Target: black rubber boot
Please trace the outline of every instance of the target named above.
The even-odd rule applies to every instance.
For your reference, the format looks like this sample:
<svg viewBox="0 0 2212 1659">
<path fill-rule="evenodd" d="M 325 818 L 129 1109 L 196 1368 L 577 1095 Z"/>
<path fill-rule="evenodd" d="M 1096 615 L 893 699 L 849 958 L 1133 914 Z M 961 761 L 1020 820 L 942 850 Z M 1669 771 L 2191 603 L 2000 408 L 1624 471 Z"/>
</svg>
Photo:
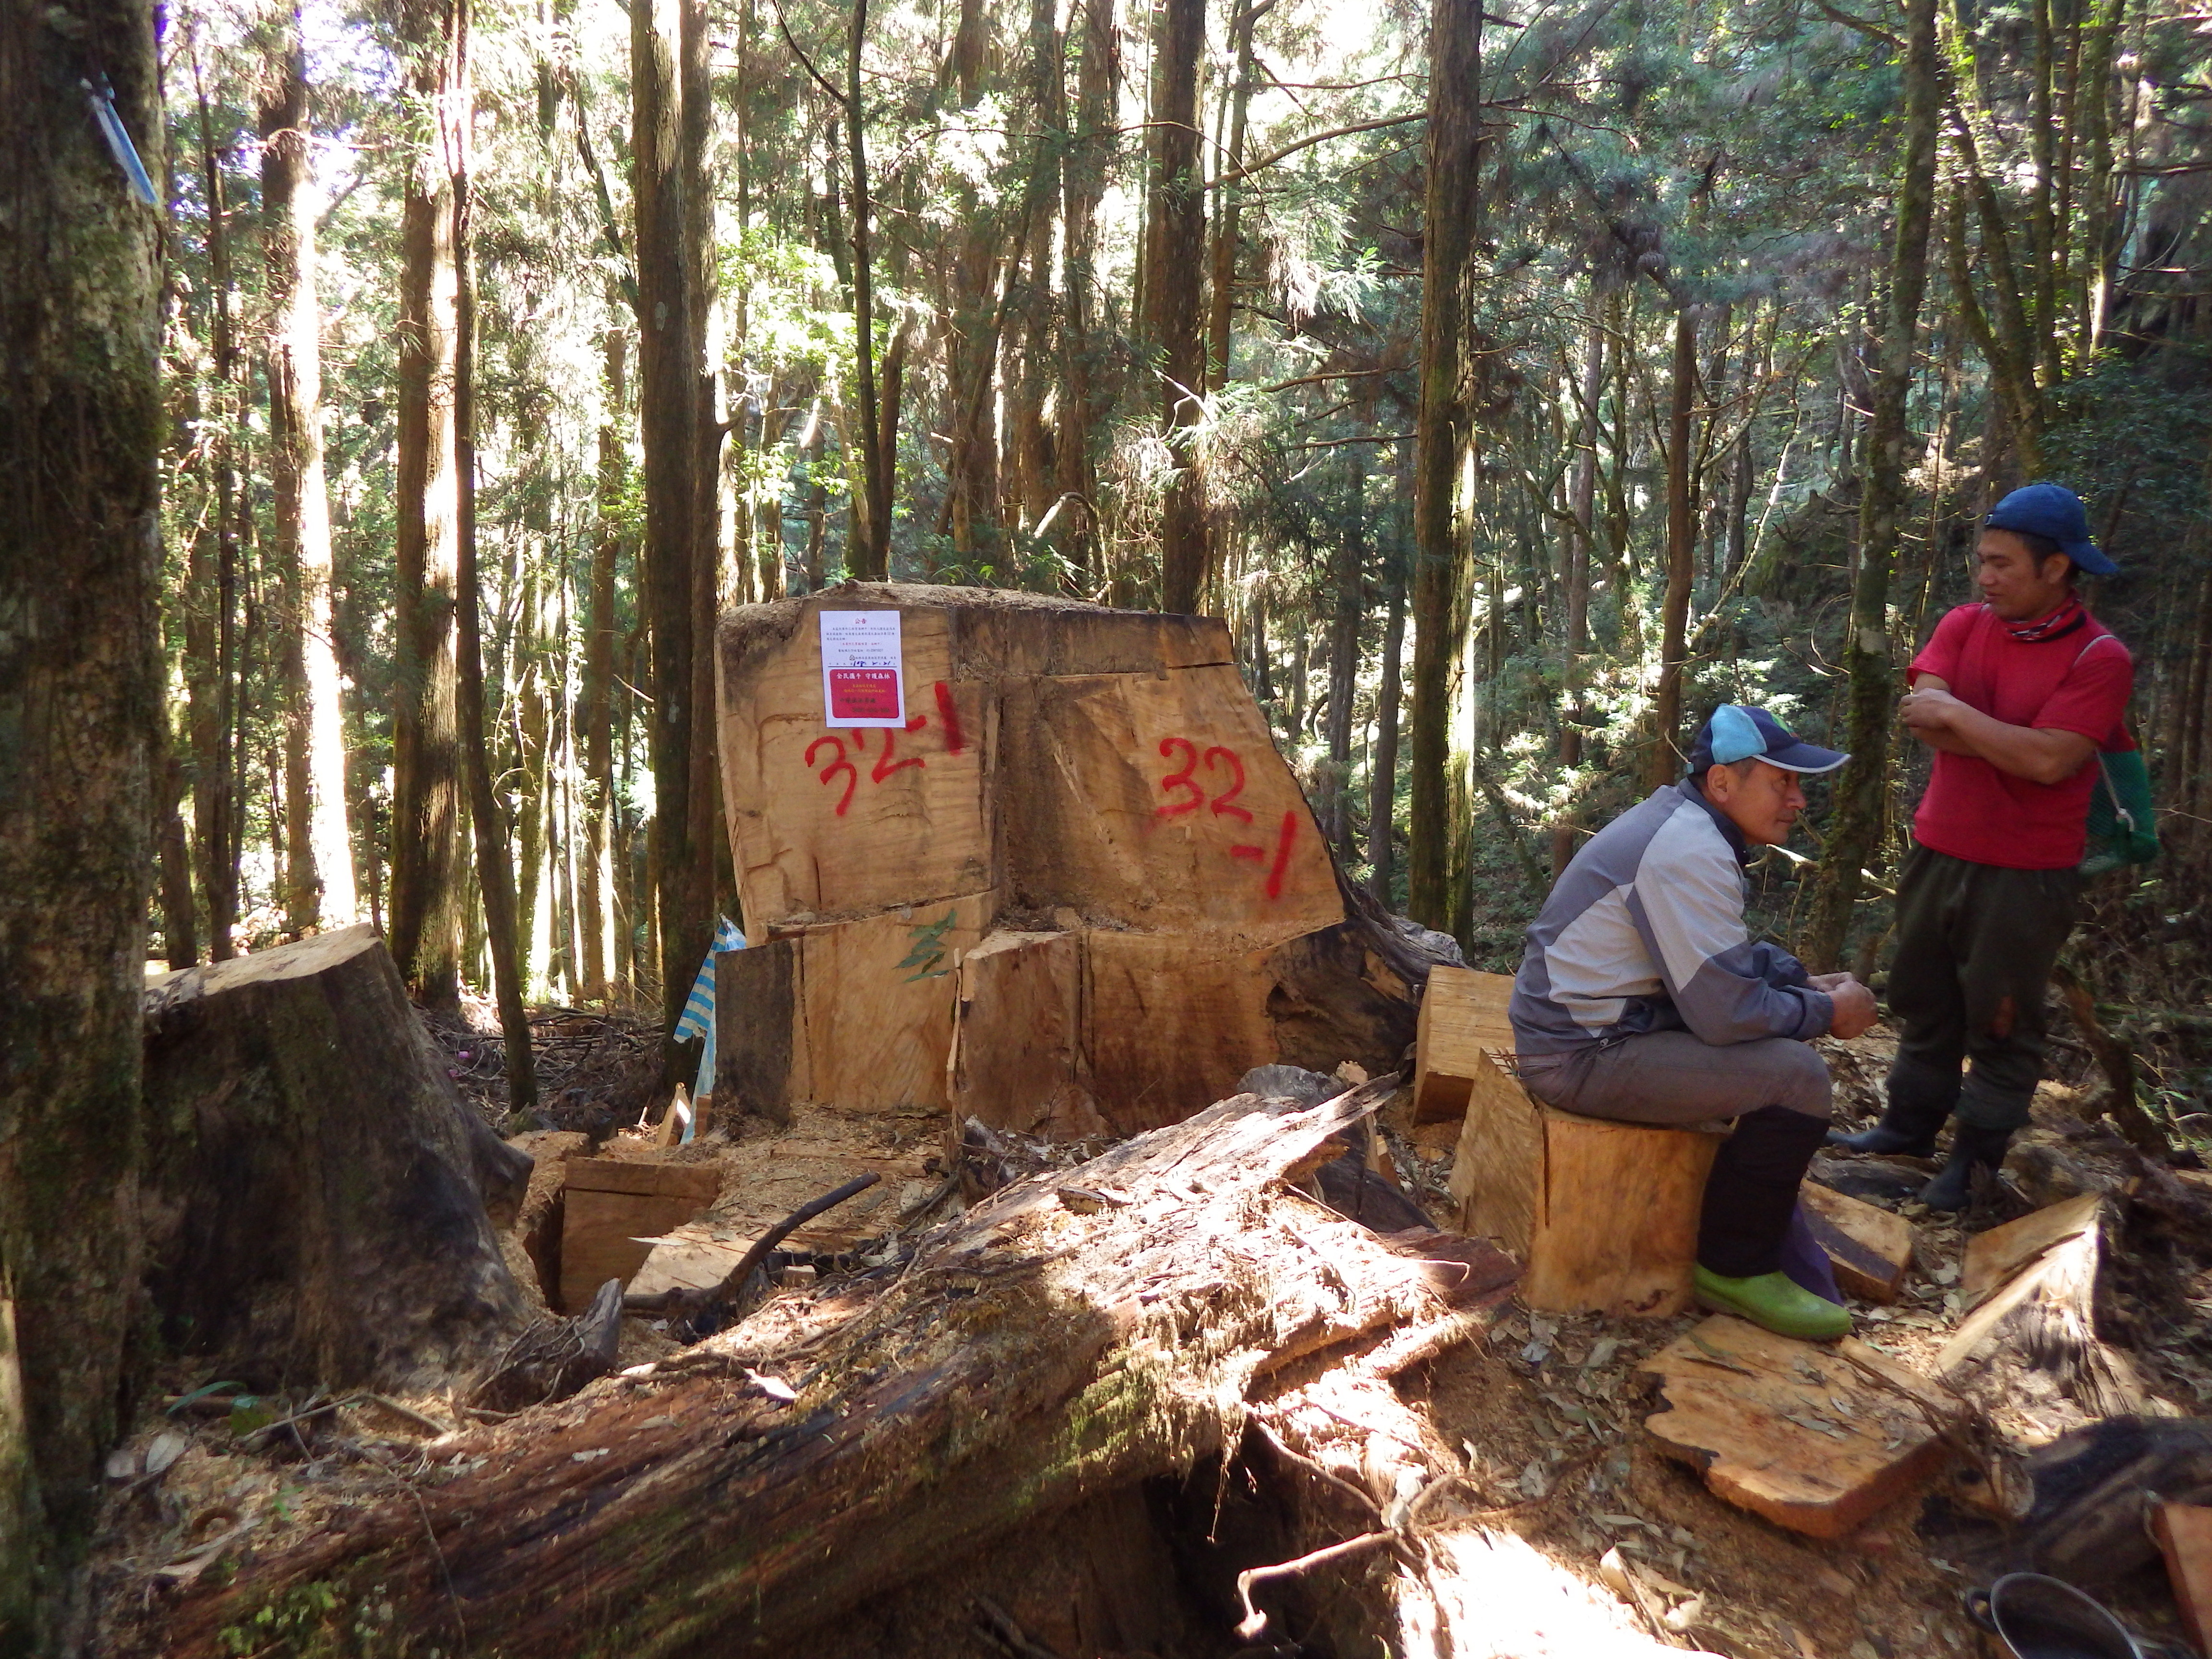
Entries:
<svg viewBox="0 0 2212 1659">
<path fill-rule="evenodd" d="M 1900 1060 L 1893 1068 L 1886 1085 L 1886 1107 L 1879 1121 L 1872 1128 L 1850 1134 L 1831 1129 L 1826 1138 L 1826 1145 L 1857 1152 L 1926 1157 L 1933 1152 L 1937 1133 L 1952 1112 L 1960 1093 L 1960 1078 L 1955 1073 L 1940 1073 L 1918 1063 Z"/>
<path fill-rule="evenodd" d="M 1965 1208 L 1972 1198 L 1975 1170 L 1986 1168 L 1993 1173 L 2002 1164 L 2013 1130 L 1979 1128 L 1962 1121 L 1957 1125 L 1949 1158 L 1944 1168 L 1919 1194 L 1919 1200 L 1930 1210 L 1954 1212 Z"/>
<path fill-rule="evenodd" d="M 1732 1279 L 1771 1274 L 1780 1267 L 1784 1240 L 1796 1206 L 1801 1182 L 1824 1132 L 1823 1120 L 1780 1106 L 1767 1106 L 1741 1115 L 1735 1131 L 1718 1147 L 1703 1196 L 1697 1262 L 1713 1273 Z"/>
</svg>

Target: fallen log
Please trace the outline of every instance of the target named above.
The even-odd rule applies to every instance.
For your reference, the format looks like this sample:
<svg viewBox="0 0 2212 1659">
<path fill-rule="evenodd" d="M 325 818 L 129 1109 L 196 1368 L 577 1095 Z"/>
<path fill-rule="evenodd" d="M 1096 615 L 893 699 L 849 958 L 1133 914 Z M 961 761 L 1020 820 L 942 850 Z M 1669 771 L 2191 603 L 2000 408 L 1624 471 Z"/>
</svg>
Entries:
<svg viewBox="0 0 2212 1659">
<path fill-rule="evenodd" d="M 1382 1347 L 1361 1363 L 1383 1374 L 1482 1328 L 1434 1287 L 1441 1274 L 1288 1187 L 1397 1085 L 1389 1076 L 1313 1107 L 1239 1096 L 1066 1170 L 1047 1170 L 1013 1183 L 860 1280 L 772 1302 L 752 1319 L 637 1376 L 600 1380 L 573 1400 L 440 1444 L 463 1473 L 405 1489 L 323 1531 L 237 1559 L 147 1614 L 122 1651 L 213 1657 L 228 1652 L 225 1632 L 289 1619 L 303 1650 L 326 1632 L 386 1629 L 505 1657 L 787 1650 L 798 1633 L 1019 1525 L 1033 1525 L 1072 1504 L 1236 1447 L 1255 1386 L 1292 1361 L 1375 1332 Z"/>
<path fill-rule="evenodd" d="M 529 1156 L 507 1146 L 460 1101 L 409 1003 L 392 958 L 373 929 L 362 925 L 153 981 L 145 990 L 143 1095 L 150 1142 L 141 1194 L 153 1306 L 173 1346 L 219 1358 L 228 1372 L 266 1389 L 300 1380 L 404 1393 L 438 1390 L 473 1375 L 528 1322 L 528 1308 L 505 1262 L 486 1206 L 512 1221 L 531 1177 Z"/>
</svg>

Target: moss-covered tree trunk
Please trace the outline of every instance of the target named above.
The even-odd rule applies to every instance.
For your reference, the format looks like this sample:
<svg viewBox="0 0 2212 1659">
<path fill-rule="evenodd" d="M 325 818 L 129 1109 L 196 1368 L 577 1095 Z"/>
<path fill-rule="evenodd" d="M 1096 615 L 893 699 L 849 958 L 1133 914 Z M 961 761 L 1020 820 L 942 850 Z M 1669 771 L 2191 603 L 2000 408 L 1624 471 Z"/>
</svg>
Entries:
<svg viewBox="0 0 2212 1659">
<path fill-rule="evenodd" d="M 1156 25 L 1150 123 L 1149 217 L 1146 241 L 1144 333 L 1152 360 L 1153 383 L 1161 425 L 1173 452 L 1176 471 L 1163 506 L 1160 533 L 1161 609 L 1178 614 L 1197 611 L 1206 568 L 1206 530 L 1194 448 L 1206 385 L 1206 350 L 1201 301 L 1205 251 L 1205 197 L 1200 149 L 1198 70 L 1206 34 L 1204 0 L 1162 0 Z"/>
<path fill-rule="evenodd" d="M 1887 607 L 1904 507 L 1908 394 L 1912 380 L 1917 328 L 1925 286 L 1933 204 L 1940 89 L 1936 74 L 1936 0 L 1908 0 L 1905 66 L 1905 133 L 1887 314 L 1878 349 L 1859 528 L 1860 554 L 1844 657 L 1850 690 L 1845 744 L 1852 757 L 1838 783 L 1805 944 L 1805 958 L 1821 971 L 1841 966 L 1864 866 L 1877 851 L 1882 834 L 1894 691 Z"/>
<path fill-rule="evenodd" d="M 32 1653 L 52 1633 L 40 1626 L 90 1528 L 100 1460 L 116 1430 L 137 1257 L 137 1182 L 141 1161 L 139 1010 L 162 702 L 156 609 L 160 563 L 157 465 L 164 416 L 157 380 L 160 211 L 138 198 L 89 106 L 112 89 L 113 114 L 155 179 L 165 174 L 152 9 L 123 0 L 73 0 L 61 7 L 13 5 L 0 13 L 0 446 L 11 480 L 0 526 L 0 1652 Z"/>
</svg>

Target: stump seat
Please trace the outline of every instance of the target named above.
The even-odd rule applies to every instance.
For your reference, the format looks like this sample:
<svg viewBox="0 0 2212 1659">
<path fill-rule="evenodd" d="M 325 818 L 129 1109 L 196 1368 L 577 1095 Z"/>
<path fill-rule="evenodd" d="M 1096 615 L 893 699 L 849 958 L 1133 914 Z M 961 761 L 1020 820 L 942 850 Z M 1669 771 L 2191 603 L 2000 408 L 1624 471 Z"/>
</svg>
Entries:
<svg viewBox="0 0 2212 1659">
<path fill-rule="evenodd" d="M 1463 1103 L 1464 1115 L 1450 1182 L 1460 1232 L 1494 1238 L 1525 1262 L 1521 1298 L 1531 1309 L 1563 1313 L 1601 1312 L 1618 1316 L 1668 1316 L 1692 1306 L 1692 1273 L 1703 1190 L 1721 1135 L 1705 1129 L 1644 1126 L 1583 1116 L 1537 1102 L 1510 1071 L 1511 1036 L 1503 1014 L 1511 981 L 1503 976 L 1442 968 L 1434 970 L 1419 1017 L 1414 1117 L 1433 1121 Z"/>
</svg>

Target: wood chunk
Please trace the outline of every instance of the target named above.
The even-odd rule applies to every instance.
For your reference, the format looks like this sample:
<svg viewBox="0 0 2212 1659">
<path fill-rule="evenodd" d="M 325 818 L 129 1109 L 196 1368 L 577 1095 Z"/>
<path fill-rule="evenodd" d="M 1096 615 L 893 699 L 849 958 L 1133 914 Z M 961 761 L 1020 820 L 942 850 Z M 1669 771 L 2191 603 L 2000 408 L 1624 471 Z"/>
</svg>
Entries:
<svg viewBox="0 0 2212 1659">
<path fill-rule="evenodd" d="M 1970 1307 L 1980 1304 L 2020 1271 L 2057 1246 L 2098 1227 L 2105 1207 L 2101 1194 L 2084 1194 L 1973 1237 L 1965 1252 L 1961 1288 Z"/>
<path fill-rule="evenodd" d="M 854 1109 L 944 1109 L 947 1103 L 947 1064 L 951 1052 L 957 967 L 963 952 L 979 943 L 998 904 L 988 894 L 915 905 L 863 919 L 808 928 L 801 939 L 799 983 L 804 1015 L 803 1097 Z"/>
<path fill-rule="evenodd" d="M 744 950 L 715 953 L 717 1063 L 713 1093 L 725 1102 L 732 1117 L 750 1113 L 780 1126 L 791 1122 L 793 1100 L 807 1098 L 807 1079 L 802 1071 L 805 1053 L 799 986 L 799 939 L 788 938 L 753 943 Z"/>
<path fill-rule="evenodd" d="M 2152 1506 L 2151 1528 L 2166 1560 L 2170 1583 L 2190 1641 L 2201 1652 L 2212 1635 L 2212 1508 L 2165 1501 Z"/>
<path fill-rule="evenodd" d="M 1801 1188 L 1801 1196 L 1814 1238 L 1829 1258 L 1839 1288 L 1863 1299 L 1886 1304 L 1897 1301 L 1913 1259 L 1914 1228 L 1905 1218 L 1809 1181 Z"/>
<path fill-rule="evenodd" d="M 1645 1423 L 1662 1450 L 1700 1468 L 1716 1495 L 1792 1530 L 1822 1539 L 1838 1538 L 1933 1475 L 1948 1455 L 1938 1430 L 1958 1419 L 1959 1407 L 1945 1393 L 1871 1347 L 1848 1337 L 1838 1345 L 1817 1345 L 1784 1337 L 1729 1316 L 1712 1316 L 1637 1368 L 1658 1377 L 1668 1408 Z"/>
<path fill-rule="evenodd" d="M 747 1253 L 752 1240 L 726 1241 L 703 1235 L 696 1221 L 652 1239 L 646 1260 L 628 1281 L 626 1295 L 640 1298 L 663 1297 L 672 1291 L 708 1290 L 720 1285 Z"/>
<path fill-rule="evenodd" d="M 1459 1118 L 1464 1112 L 1478 1066 L 1486 1060 L 1510 1073 L 1516 1043 L 1507 1012 L 1513 988 L 1512 977 L 1441 966 L 1431 969 L 1419 1013 L 1413 1121 L 1417 1124 Z"/>
<path fill-rule="evenodd" d="M 643 1265 L 653 1247 L 640 1241 L 661 1235 L 700 1214 L 712 1204 L 721 1186 L 720 1170 L 714 1165 L 662 1164 L 611 1158 L 573 1159 L 568 1162 L 561 1255 L 560 1304 L 564 1311 L 578 1313 L 589 1305 L 598 1289 L 610 1279 L 629 1282 Z"/>
<path fill-rule="evenodd" d="M 393 960 L 372 927 L 358 925 L 149 981 L 144 994 L 144 1119 L 149 1136 L 140 1204 L 147 1220 L 152 1308 L 180 1351 L 220 1357 L 221 1375 L 423 1393 L 454 1385 L 493 1359 L 529 1315 L 487 1208 L 515 1217 L 532 1176 L 529 1155 L 503 1143 L 461 1100 L 406 996 Z"/>
<path fill-rule="evenodd" d="M 683 1198 L 711 1204 L 721 1190 L 722 1178 L 719 1165 L 707 1163 L 684 1164 L 615 1158 L 572 1158 L 565 1163 L 565 1187 L 570 1193 L 583 1190 L 642 1196 Z"/>
<path fill-rule="evenodd" d="M 1542 1105 L 1485 1056 L 1465 1060 L 1469 1092 L 1449 1188 L 1460 1202 L 1459 1231 L 1496 1238 L 1528 1264 L 1521 1296 L 1528 1306 L 1551 1311 L 1603 1311 L 1617 1316 L 1667 1316 L 1692 1306 L 1696 1233 L 1705 1182 L 1719 1137 L 1694 1130 L 1650 1127 L 1581 1116 Z"/>
<path fill-rule="evenodd" d="M 963 956 L 958 975 L 950 1096 L 956 1121 L 973 1116 L 993 1128 L 1009 1128 L 1061 1141 L 1079 1140 L 1106 1131 L 1088 1086 L 1088 1066 L 1081 1044 L 1082 940 L 1073 933 L 995 932 Z"/>
<path fill-rule="evenodd" d="M 2089 1226 L 2051 1244 L 1968 1316 L 1936 1358 L 1940 1374 L 1964 1391 L 1972 1391 L 1992 1409 L 2021 1402 L 2040 1408 L 2039 1415 L 2060 1419 L 2077 1411 L 2084 1420 L 2142 1413 L 2151 1402 L 2132 1362 L 2124 1352 L 2101 1340 L 2096 1328 L 2097 1285 L 2104 1249 L 2100 1215 Z"/>
</svg>

